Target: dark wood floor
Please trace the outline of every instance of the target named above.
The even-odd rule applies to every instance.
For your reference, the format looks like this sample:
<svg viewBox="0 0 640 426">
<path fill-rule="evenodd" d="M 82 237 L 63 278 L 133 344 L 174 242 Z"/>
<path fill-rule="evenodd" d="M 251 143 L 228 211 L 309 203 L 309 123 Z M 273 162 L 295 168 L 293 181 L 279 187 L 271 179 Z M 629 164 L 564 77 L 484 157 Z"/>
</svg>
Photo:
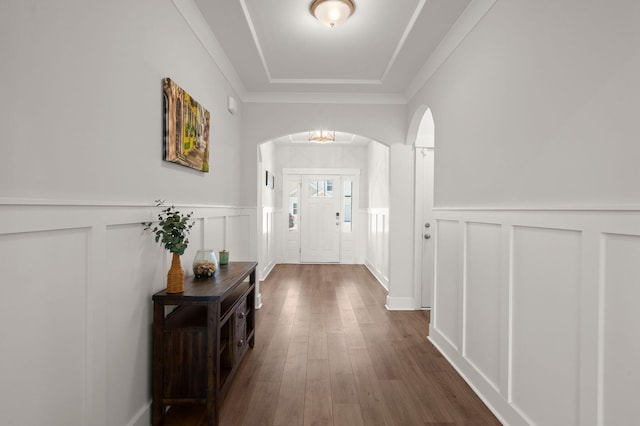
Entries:
<svg viewBox="0 0 640 426">
<path fill-rule="evenodd" d="M 427 311 L 389 312 L 384 307 L 386 293 L 365 267 L 358 265 L 278 265 L 261 286 L 263 306 L 256 316 L 256 341 L 254 349 L 247 354 L 222 405 L 221 424 L 227 426 L 250 425 L 434 425 L 439 424 L 496 425 L 500 423 L 427 339 L 429 315 Z"/>
</svg>

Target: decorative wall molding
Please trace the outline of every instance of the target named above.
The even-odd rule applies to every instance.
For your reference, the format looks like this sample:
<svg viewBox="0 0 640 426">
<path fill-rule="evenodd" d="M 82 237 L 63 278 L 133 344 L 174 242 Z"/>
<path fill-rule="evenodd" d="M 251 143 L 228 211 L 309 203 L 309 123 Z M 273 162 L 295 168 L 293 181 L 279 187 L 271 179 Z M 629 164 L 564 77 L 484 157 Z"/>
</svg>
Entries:
<svg viewBox="0 0 640 426">
<path fill-rule="evenodd" d="M 282 210 L 272 207 L 262 207 L 262 218 L 261 243 L 262 245 L 259 262 L 258 279 L 261 281 L 265 280 L 275 266 L 279 257 L 278 250 L 279 245 L 278 243 L 281 232 L 277 231 L 281 229 L 282 215 Z M 255 306 L 261 306 L 260 303 Z"/>
<path fill-rule="evenodd" d="M 640 346 L 634 334 L 640 326 L 633 301 L 639 298 L 637 258 L 640 254 L 640 211 L 579 210 L 439 210 L 435 212 L 439 230 L 436 241 L 436 292 L 450 296 L 436 298 L 428 337 L 448 359 L 504 424 L 517 425 L 540 424 L 567 424 L 584 425 L 621 424 L 633 417 L 634 395 L 640 374 L 636 361 L 640 355 Z"/>
<path fill-rule="evenodd" d="M 46 423 L 64 423 L 104 425 L 115 424 L 137 425 L 150 423 L 150 373 L 148 367 L 151 344 L 151 295 L 164 287 L 170 256 L 143 228 L 140 222 L 156 220 L 159 208 L 138 203 L 86 202 L 56 202 L 52 200 L 4 200 L 0 201 L 0 255 L 7 263 L 3 278 L 5 287 L 14 282 L 11 305 L 20 309 L 21 326 L 25 333 L 34 329 L 33 338 L 5 348 L 3 354 L 8 359 L 29 360 L 24 354 L 40 354 L 52 337 L 64 333 L 72 344 L 48 348 L 47 353 L 56 369 L 17 368 L 3 373 L 3 380 L 27 385 L 38 392 L 45 392 Z M 192 275 L 191 262 L 198 248 L 231 248 L 231 260 L 255 260 L 256 208 L 217 206 L 186 206 L 175 203 L 177 209 L 194 211 L 195 225 L 190 235 L 190 245 L 182 259 L 182 265 L 187 275 Z M 22 417 L 31 407 L 21 406 L 31 399 L 11 398 L 5 402 L 11 407 L 5 418 Z M 0 333 L 10 339 L 17 335 L 4 327 L 14 327 L 6 317 Z M 0 317 L 11 313 L 11 309 L 3 309 Z M 66 378 L 56 376 L 64 373 Z"/>
<path fill-rule="evenodd" d="M 389 252 L 389 209 L 385 208 L 374 208 L 366 210 L 367 220 L 365 224 L 367 231 L 367 250 L 365 256 L 365 265 L 387 291 L 389 290 Z"/>
</svg>

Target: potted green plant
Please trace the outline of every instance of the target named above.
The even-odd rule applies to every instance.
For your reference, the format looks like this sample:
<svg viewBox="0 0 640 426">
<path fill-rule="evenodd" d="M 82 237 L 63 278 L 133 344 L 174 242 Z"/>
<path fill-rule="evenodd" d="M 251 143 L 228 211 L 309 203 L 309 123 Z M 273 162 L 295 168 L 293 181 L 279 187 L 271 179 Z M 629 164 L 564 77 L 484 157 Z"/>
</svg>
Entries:
<svg viewBox="0 0 640 426">
<path fill-rule="evenodd" d="M 193 212 L 185 214 L 176 209 L 174 206 L 165 206 L 163 200 L 156 200 L 156 207 L 164 207 L 158 215 L 158 223 L 154 225 L 154 222 L 143 222 L 145 229 L 155 234 L 155 241 L 161 243 L 165 249 L 172 253 L 172 262 L 167 277 L 167 293 L 181 293 L 184 289 L 184 272 L 181 267 L 180 256 L 184 254 L 189 242 L 188 235 L 195 222 L 191 219 Z"/>
</svg>

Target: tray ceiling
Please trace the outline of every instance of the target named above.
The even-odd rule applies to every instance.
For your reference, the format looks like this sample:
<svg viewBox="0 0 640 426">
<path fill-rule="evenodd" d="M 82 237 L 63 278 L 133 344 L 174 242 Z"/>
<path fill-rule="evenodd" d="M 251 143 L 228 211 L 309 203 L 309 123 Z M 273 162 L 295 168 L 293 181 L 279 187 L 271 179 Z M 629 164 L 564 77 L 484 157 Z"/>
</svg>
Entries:
<svg viewBox="0 0 640 426">
<path fill-rule="evenodd" d="M 224 51 L 247 93 L 260 95 L 273 94 L 281 95 L 323 93 L 392 95 L 406 97 L 407 90 L 427 61 L 461 15 L 470 4 L 469 0 L 355 0 L 357 10 L 346 23 L 333 29 L 323 26 L 309 14 L 309 0 L 194 0 L 204 19 Z"/>
</svg>

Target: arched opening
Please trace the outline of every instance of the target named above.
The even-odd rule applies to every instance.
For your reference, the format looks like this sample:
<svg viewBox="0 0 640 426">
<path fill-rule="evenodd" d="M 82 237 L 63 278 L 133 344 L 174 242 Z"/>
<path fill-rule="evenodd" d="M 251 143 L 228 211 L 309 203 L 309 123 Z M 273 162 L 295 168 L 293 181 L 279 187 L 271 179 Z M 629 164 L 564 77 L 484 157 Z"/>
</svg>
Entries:
<svg viewBox="0 0 640 426">
<path fill-rule="evenodd" d="M 258 261 L 262 280 L 277 263 L 326 263 L 365 264 L 384 286 L 388 289 L 388 259 L 389 147 L 367 137 L 336 131 L 336 141 L 328 143 L 314 143 L 309 141 L 309 132 L 294 133 L 263 142 L 257 147 L 257 206 Z M 339 245 L 338 257 L 316 257 L 305 255 L 305 227 L 313 219 L 308 213 L 321 210 L 319 206 L 311 206 L 310 201 L 317 203 L 328 200 L 329 192 L 337 203 L 331 209 L 333 229 L 338 231 Z M 270 188 L 267 178 L 267 172 L 274 176 L 274 185 Z M 326 232 L 318 235 L 326 236 Z"/>
<path fill-rule="evenodd" d="M 428 107 L 424 106 L 414 114 L 414 121 L 418 126 L 412 126 L 415 131 L 415 139 L 413 143 L 415 147 L 415 240 L 415 256 L 414 267 L 416 303 L 420 309 L 428 309 L 432 308 L 435 259 L 435 231 L 433 209 L 434 184 L 435 146 L 435 125 L 431 111 Z"/>
</svg>

